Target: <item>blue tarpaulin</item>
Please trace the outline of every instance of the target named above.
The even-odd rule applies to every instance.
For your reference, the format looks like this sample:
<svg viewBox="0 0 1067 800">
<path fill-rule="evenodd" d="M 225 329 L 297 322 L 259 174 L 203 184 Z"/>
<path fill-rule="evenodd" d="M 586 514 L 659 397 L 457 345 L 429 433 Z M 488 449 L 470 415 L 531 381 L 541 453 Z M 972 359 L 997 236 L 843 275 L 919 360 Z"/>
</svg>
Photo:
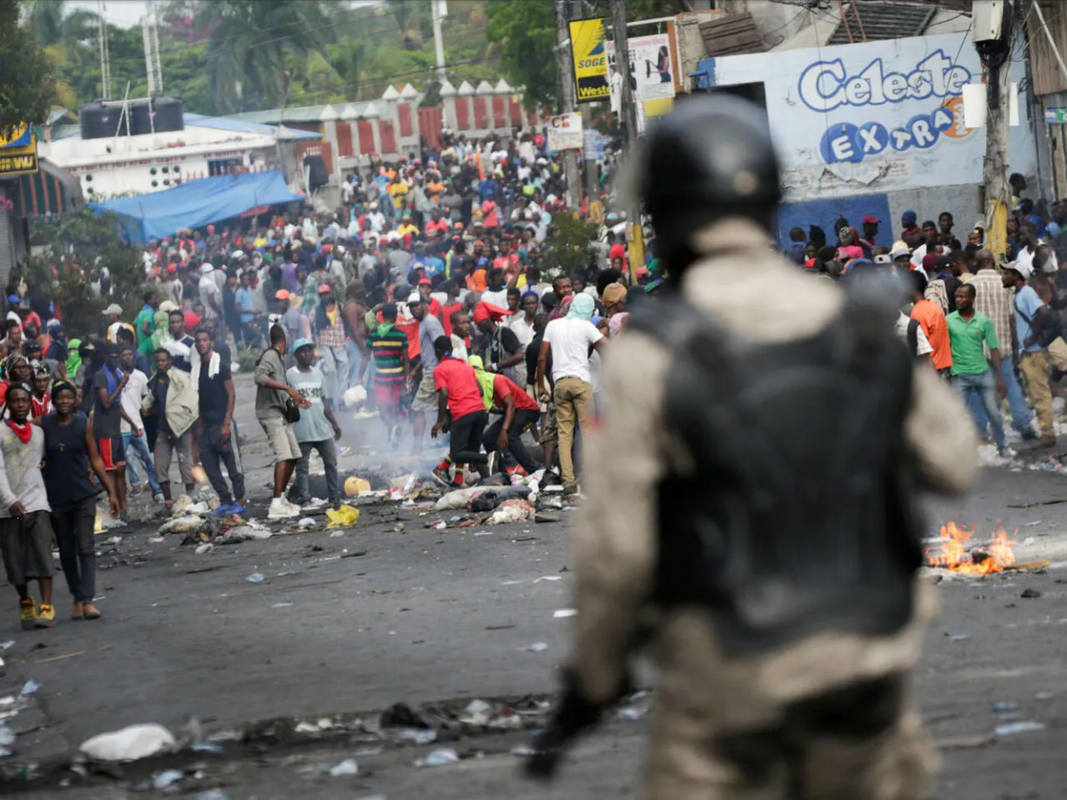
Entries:
<svg viewBox="0 0 1067 800">
<path fill-rule="evenodd" d="M 306 198 L 289 190 L 279 169 L 255 173 L 217 176 L 190 181 L 163 191 L 92 204 L 93 208 L 99 212 L 111 211 L 129 219 L 130 223 L 126 227 L 132 240 L 138 242 L 172 236 L 181 228 L 195 229 L 233 217 L 262 206 L 301 201 Z"/>
</svg>

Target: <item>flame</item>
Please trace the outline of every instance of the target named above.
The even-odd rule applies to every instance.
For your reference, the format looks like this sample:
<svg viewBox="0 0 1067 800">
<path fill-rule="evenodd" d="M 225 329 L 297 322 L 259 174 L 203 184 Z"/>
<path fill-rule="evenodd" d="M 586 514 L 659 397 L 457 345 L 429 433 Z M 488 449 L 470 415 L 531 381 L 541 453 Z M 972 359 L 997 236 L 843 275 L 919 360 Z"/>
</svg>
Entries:
<svg viewBox="0 0 1067 800">
<path fill-rule="evenodd" d="M 959 572 L 984 575 L 999 572 L 1017 563 L 1012 548 L 1017 543 L 1011 540 L 1003 527 L 997 527 L 988 543 L 976 546 L 968 544 L 976 532 L 976 528 L 950 522 L 940 528 L 943 541 L 940 554 L 932 555 L 927 551 L 927 565 L 936 566 Z"/>
</svg>

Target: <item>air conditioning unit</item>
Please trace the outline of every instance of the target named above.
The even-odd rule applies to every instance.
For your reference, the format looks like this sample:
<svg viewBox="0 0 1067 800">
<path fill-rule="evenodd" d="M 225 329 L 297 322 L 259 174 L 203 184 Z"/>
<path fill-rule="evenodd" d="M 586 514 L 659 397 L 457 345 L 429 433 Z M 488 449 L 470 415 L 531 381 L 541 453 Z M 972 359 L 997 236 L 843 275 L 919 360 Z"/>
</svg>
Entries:
<svg viewBox="0 0 1067 800">
<path fill-rule="evenodd" d="M 1007 15 L 1011 13 L 1011 0 L 974 0 L 972 8 L 972 40 L 976 43 L 1000 40 L 1004 34 Z"/>
</svg>

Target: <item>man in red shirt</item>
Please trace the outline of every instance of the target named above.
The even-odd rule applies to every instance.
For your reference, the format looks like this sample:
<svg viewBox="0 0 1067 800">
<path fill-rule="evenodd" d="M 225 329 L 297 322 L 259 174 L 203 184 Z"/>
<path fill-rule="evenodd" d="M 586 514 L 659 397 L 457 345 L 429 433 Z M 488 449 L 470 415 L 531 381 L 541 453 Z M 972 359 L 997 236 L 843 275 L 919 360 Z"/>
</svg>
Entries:
<svg viewBox="0 0 1067 800">
<path fill-rule="evenodd" d="M 615 257 L 621 257 L 623 260 L 623 271 L 627 272 L 627 253 L 625 245 L 623 243 L 616 241 L 616 236 L 613 231 L 609 231 L 607 235 L 607 240 L 610 245 L 608 257 L 608 263 L 613 265 Z"/>
<path fill-rule="evenodd" d="M 494 407 L 503 411 L 503 416 L 491 425 L 485 432 L 482 442 L 492 462 L 492 454 L 496 452 L 502 456 L 510 451 L 519 466 L 506 468 L 502 457 L 496 459 L 500 471 L 509 474 L 528 474 L 537 470 L 537 465 L 526 449 L 521 439 L 522 432 L 539 420 L 539 406 L 523 389 L 504 375 L 498 374 L 493 377 L 493 399 Z"/>
<path fill-rule="evenodd" d="M 434 209 L 431 213 L 432 219 L 426 224 L 425 231 L 427 237 L 431 237 L 438 231 L 449 234 L 449 223 L 442 218 L 440 209 Z"/>
<path fill-rule="evenodd" d="M 444 325 L 442 304 L 436 299 L 430 296 L 433 288 L 432 281 L 428 278 L 421 278 L 418 283 L 418 292 L 427 305 L 427 312 L 436 317 Z M 446 334 L 449 333 L 450 325 L 445 327 Z"/>
<path fill-rule="evenodd" d="M 913 305 L 910 317 L 918 321 L 933 350 L 931 356 L 933 365 L 939 374 L 948 379 L 953 362 L 946 318 L 939 304 L 925 298 L 924 294 L 927 281 L 922 270 L 908 272 L 905 277 L 912 281 L 911 294 Z"/>
<path fill-rule="evenodd" d="M 433 344 L 438 363 L 433 372 L 435 389 L 438 397 L 438 418 L 430 434 L 435 439 L 445 425 L 447 412 L 451 414 L 450 453 L 432 473 L 438 481 L 448 485 L 448 467 L 456 465 L 454 486 L 462 488 L 464 464 L 473 464 L 483 479 L 489 476 L 488 459 L 481 451 L 482 438 L 488 419 L 480 387 L 472 366 L 452 357 L 452 343 L 448 336 L 439 336 Z"/>
</svg>

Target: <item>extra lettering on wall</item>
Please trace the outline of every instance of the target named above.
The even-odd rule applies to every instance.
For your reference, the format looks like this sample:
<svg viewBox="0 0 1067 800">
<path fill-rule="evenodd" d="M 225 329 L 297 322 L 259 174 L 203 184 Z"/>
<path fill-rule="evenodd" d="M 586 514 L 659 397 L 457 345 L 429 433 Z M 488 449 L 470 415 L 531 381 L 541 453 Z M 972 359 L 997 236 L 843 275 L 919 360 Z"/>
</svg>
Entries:
<svg viewBox="0 0 1067 800">
<path fill-rule="evenodd" d="M 901 124 L 890 127 L 876 118 L 864 123 L 840 122 L 829 124 L 821 140 L 819 151 L 825 163 L 858 162 L 891 151 L 902 152 L 912 149 L 928 150 L 943 138 L 962 139 L 972 132 L 963 126 L 962 98 L 963 86 L 972 82 L 972 73 L 965 67 L 954 62 L 939 48 L 904 73 L 898 64 L 887 66 L 881 58 L 874 59 L 861 70 L 850 74 L 843 60 L 819 61 L 808 66 L 801 75 L 797 86 L 801 100 L 810 110 L 824 114 L 843 107 L 861 108 L 872 107 L 872 115 L 877 107 L 915 101 L 929 101 L 929 110 L 914 115 Z"/>
</svg>

